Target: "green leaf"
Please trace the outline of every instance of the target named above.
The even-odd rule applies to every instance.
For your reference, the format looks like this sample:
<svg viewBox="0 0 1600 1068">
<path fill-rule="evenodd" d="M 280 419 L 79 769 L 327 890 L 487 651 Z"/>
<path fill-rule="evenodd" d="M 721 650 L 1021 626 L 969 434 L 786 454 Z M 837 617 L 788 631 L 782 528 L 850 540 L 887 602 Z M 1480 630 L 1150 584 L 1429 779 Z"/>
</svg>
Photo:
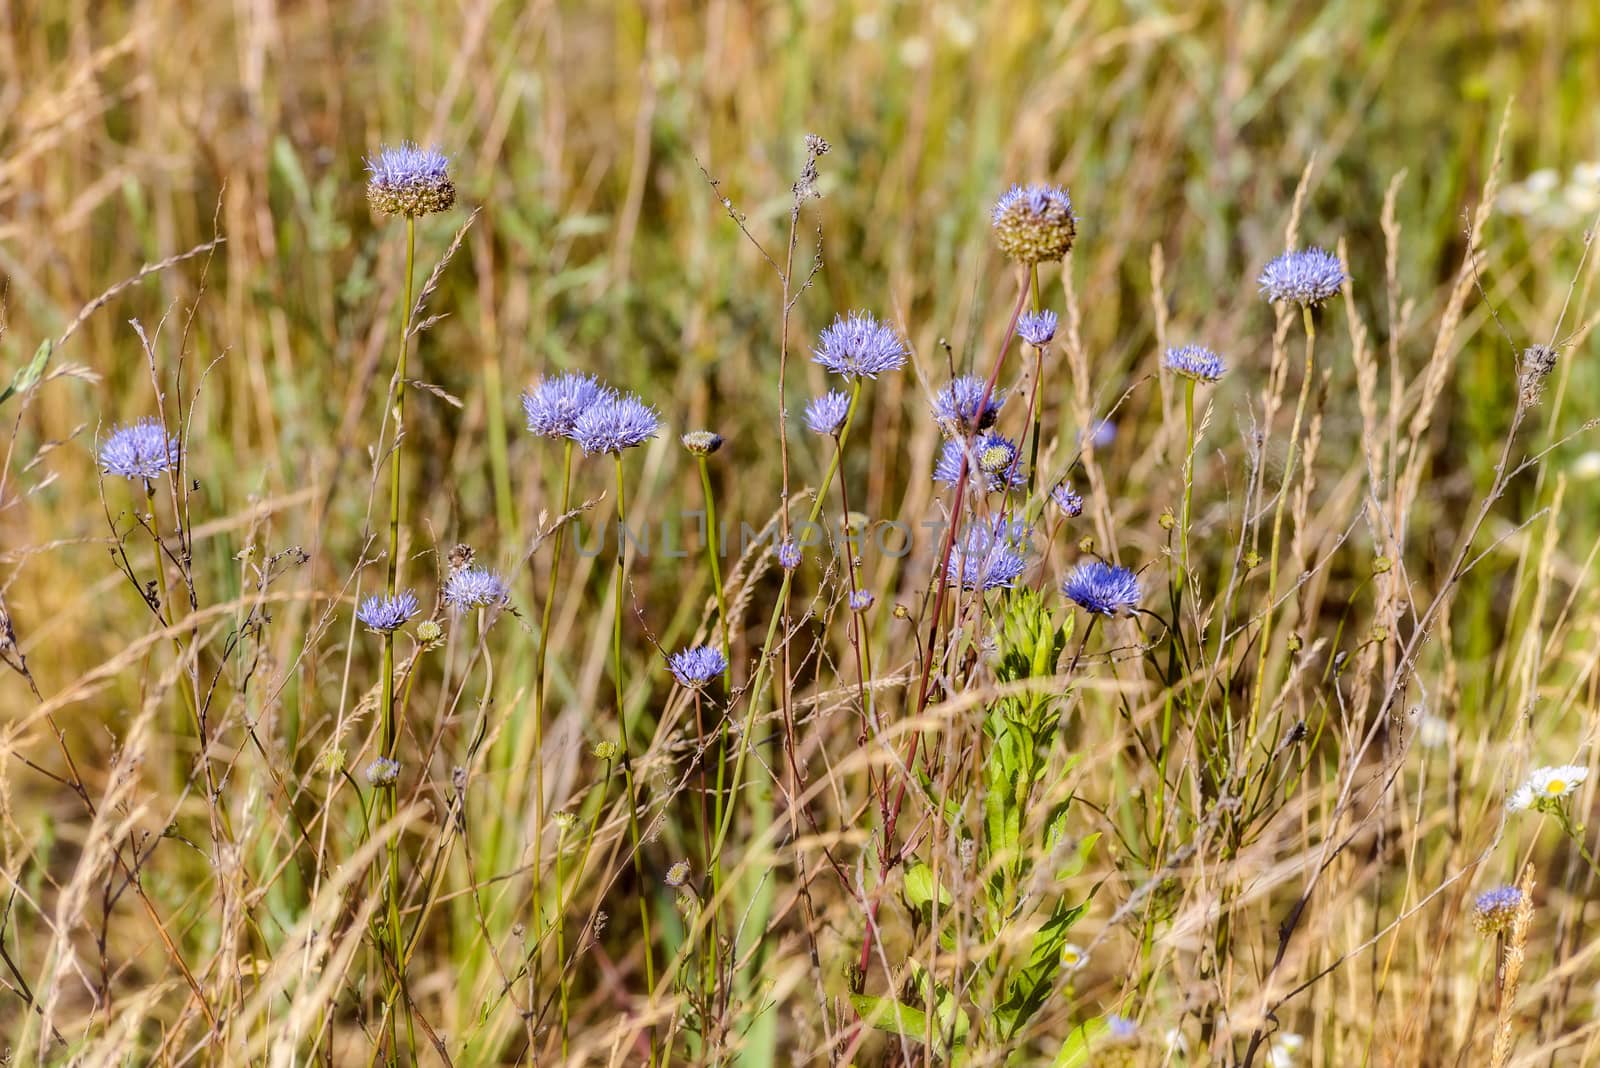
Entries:
<svg viewBox="0 0 1600 1068">
<path fill-rule="evenodd" d="M 936 890 L 941 910 L 949 907 L 954 903 L 951 894 L 936 882 L 931 867 L 920 861 L 915 861 L 905 871 L 905 894 L 908 904 L 914 909 L 921 911 L 930 910 Z"/>
<path fill-rule="evenodd" d="M 921 1041 L 926 1037 L 928 1030 L 927 1015 L 922 1011 L 903 1004 L 893 999 L 876 997 L 862 994 L 851 994 L 851 1000 L 857 1012 L 867 1026 L 882 1031 Z"/>
<path fill-rule="evenodd" d="M 40 381 L 53 350 L 53 342 L 47 339 L 40 344 L 29 364 L 15 373 L 10 386 L 0 393 L 0 404 L 14 395 L 27 391 Z"/>
<path fill-rule="evenodd" d="M 1082 1068 L 1090 1063 L 1089 1059 L 1094 1039 L 1107 1028 L 1103 1020 L 1098 1018 L 1080 1025 L 1065 1039 L 1052 1063 L 1052 1068 Z"/>
</svg>

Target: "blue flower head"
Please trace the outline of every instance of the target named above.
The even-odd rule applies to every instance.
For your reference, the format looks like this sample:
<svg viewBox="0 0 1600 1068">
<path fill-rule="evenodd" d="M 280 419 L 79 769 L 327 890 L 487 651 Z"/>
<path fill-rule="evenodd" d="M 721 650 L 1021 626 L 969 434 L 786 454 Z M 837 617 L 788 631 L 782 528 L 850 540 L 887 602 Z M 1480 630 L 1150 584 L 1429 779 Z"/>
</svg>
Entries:
<svg viewBox="0 0 1600 1068">
<path fill-rule="evenodd" d="M 945 441 L 933 472 L 934 481 L 953 486 L 959 484 L 964 454 L 966 458 L 969 482 L 977 483 L 980 478 L 988 492 L 998 492 L 1004 489 L 1022 485 L 1026 479 L 1020 468 L 1020 456 L 1016 445 L 1002 435 L 989 430 L 972 441 L 970 453 L 966 442 L 955 439 Z"/>
<path fill-rule="evenodd" d="M 1082 514 L 1084 502 L 1082 495 L 1074 491 L 1069 483 L 1063 481 L 1052 490 L 1050 496 L 1051 500 L 1067 518 L 1073 518 Z"/>
<path fill-rule="evenodd" d="M 1338 294 L 1348 277 L 1341 262 L 1333 253 L 1314 247 L 1286 252 L 1273 260 L 1265 267 L 1258 279 L 1261 294 L 1271 303 L 1291 303 L 1309 307 L 1321 305 Z"/>
<path fill-rule="evenodd" d="M 152 479 L 177 464 L 181 455 L 178 435 L 169 435 L 161 421 L 152 417 L 146 417 L 126 426 L 115 429 L 102 445 L 99 454 L 100 465 L 105 473 L 131 479 Z"/>
<path fill-rule="evenodd" d="M 1226 373 L 1226 367 L 1221 357 L 1208 348 L 1197 345 L 1186 345 L 1181 347 L 1167 349 L 1163 357 L 1163 365 L 1176 375 L 1198 382 L 1217 382 Z"/>
<path fill-rule="evenodd" d="M 826 436 L 837 435 L 842 428 L 849 412 L 850 398 L 847 393 L 840 391 L 830 391 L 809 402 L 805 410 L 804 417 L 807 427 L 814 433 Z"/>
<path fill-rule="evenodd" d="M 419 607 L 417 597 L 407 589 L 392 596 L 372 595 L 363 600 L 356 614 L 359 621 L 371 630 L 382 633 L 390 633 L 397 630 L 405 624 L 409 618 L 417 613 Z"/>
<path fill-rule="evenodd" d="M 590 407 L 607 396 L 608 391 L 594 376 L 569 372 L 554 377 L 542 379 L 521 397 L 528 430 L 537 436 L 555 438 L 570 436 L 579 417 Z"/>
<path fill-rule="evenodd" d="M 408 140 L 397 147 L 383 146 L 377 156 L 366 160 L 369 175 L 367 191 L 370 204 L 381 214 L 414 217 L 448 210 L 455 201 L 455 189 L 448 173 L 449 158 L 437 149 L 423 149 Z"/>
<path fill-rule="evenodd" d="M 1035 313 L 1031 312 L 1021 314 L 1017 324 L 1017 334 L 1024 341 L 1036 348 L 1044 348 L 1053 340 L 1058 324 L 1058 316 L 1053 312 L 1046 310 Z"/>
<path fill-rule="evenodd" d="M 906 350 L 898 335 L 868 312 L 852 312 L 847 316 L 838 316 L 832 324 L 821 331 L 813 357 L 814 361 L 831 372 L 850 378 L 875 378 L 878 374 L 899 369 L 905 362 Z"/>
<path fill-rule="evenodd" d="M 780 566 L 786 571 L 792 571 L 799 567 L 801 560 L 801 550 L 792 537 L 783 540 L 777 548 L 777 559 Z"/>
<path fill-rule="evenodd" d="M 1061 260 L 1073 246 L 1076 230 L 1076 222 L 1069 193 L 1064 188 L 1043 184 L 1013 185 L 995 204 L 991 214 L 991 222 L 997 243 L 1005 254 L 1016 261 L 1026 264 Z"/>
<path fill-rule="evenodd" d="M 1133 1045 L 1139 1042 L 1139 1031 L 1137 1023 L 1133 1020 L 1127 1017 L 1115 1014 L 1104 1017 L 1105 1027 L 1105 1040 L 1108 1044 L 1117 1045 Z"/>
<path fill-rule="evenodd" d="M 727 670 L 728 664 L 721 651 L 711 646 L 701 645 L 688 648 L 673 654 L 668 659 L 669 669 L 681 685 L 693 689 L 702 688 Z"/>
<path fill-rule="evenodd" d="M 607 395 L 593 403 L 578 416 L 570 435 L 588 454 L 610 453 L 618 454 L 655 437 L 660 424 L 658 413 L 632 393 Z"/>
<path fill-rule="evenodd" d="M 1141 598 L 1137 576 L 1130 569 L 1098 560 L 1092 560 L 1080 564 L 1069 573 L 1062 584 L 1062 591 L 1065 596 L 1088 612 L 1109 617 L 1132 613 Z"/>
<path fill-rule="evenodd" d="M 509 587 L 498 573 L 482 567 L 466 567 L 453 572 L 446 581 L 442 595 L 446 604 L 457 610 L 506 605 L 510 598 Z"/>
<path fill-rule="evenodd" d="M 1110 418 L 1098 420 L 1090 429 L 1088 437 L 1093 446 L 1097 449 L 1106 448 L 1114 442 L 1117 435 L 1117 426 Z M 1080 445 L 1084 440 L 1084 435 L 1080 431 L 1078 438 Z"/>
<path fill-rule="evenodd" d="M 997 386 L 990 392 L 986 403 L 984 397 L 988 382 L 975 376 L 965 375 L 954 379 L 936 393 L 933 402 L 933 416 L 942 429 L 951 436 L 962 436 L 992 426 L 1005 399 L 1005 391 Z"/>
<path fill-rule="evenodd" d="M 946 569 L 946 581 L 964 588 L 985 591 L 1000 588 L 1011 589 L 1029 565 L 1024 551 L 1028 530 L 1026 525 L 1002 515 L 989 522 L 976 523 L 967 530 L 952 550 Z"/>
<path fill-rule="evenodd" d="M 1472 918 L 1475 928 L 1482 934 L 1498 933 L 1508 929 L 1523 905 L 1524 895 L 1519 887 L 1512 885 L 1504 885 L 1482 893 L 1475 900 L 1472 911 Z"/>
<path fill-rule="evenodd" d="M 392 787 L 397 783 L 401 770 L 401 766 L 398 761 L 387 757 L 379 756 L 370 763 L 365 770 L 365 776 L 369 784 L 377 788 L 385 788 Z"/>
<path fill-rule="evenodd" d="M 850 594 L 848 601 L 851 610 L 857 612 L 863 612 L 870 608 L 875 601 L 875 596 L 870 590 L 858 589 Z"/>
</svg>

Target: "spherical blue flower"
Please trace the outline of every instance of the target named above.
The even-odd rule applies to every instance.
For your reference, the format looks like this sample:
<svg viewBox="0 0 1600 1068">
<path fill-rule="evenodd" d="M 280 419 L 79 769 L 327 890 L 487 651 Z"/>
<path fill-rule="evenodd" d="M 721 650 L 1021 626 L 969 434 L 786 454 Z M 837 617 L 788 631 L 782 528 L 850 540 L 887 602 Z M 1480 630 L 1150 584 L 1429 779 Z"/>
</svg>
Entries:
<svg viewBox="0 0 1600 1068">
<path fill-rule="evenodd" d="M 1106 448 L 1114 442 L 1117 435 L 1117 428 L 1115 423 L 1109 418 L 1098 420 L 1090 430 L 1089 439 L 1096 449 Z M 1084 436 L 1081 431 L 1077 437 L 1080 444 L 1084 441 Z"/>
<path fill-rule="evenodd" d="M 451 607 L 459 610 L 504 605 L 510 601 L 509 587 L 498 573 L 482 567 L 468 567 L 457 570 L 447 578 L 443 591 L 443 600 Z"/>
<path fill-rule="evenodd" d="M 986 380 L 970 375 L 956 377 L 935 394 L 932 411 L 935 419 L 947 434 L 963 436 L 992 426 L 1005 397 L 1005 391 L 997 386 L 990 392 L 985 403 L 984 396 L 988 385 Z"/>
<path fill-rule="evenodd" d="M 1488 934 L 1502 932 L 1509 927 L 1522 907 L 1524 899 L 1522 890 L 1514 885 L 1504 885 L 1482 893 L 1475 900 L 1472 911 L 1473 924 L 1480 933 Z"/>
<path fill-rule="evenodd" d="M 1226 367 L 1221 357 L 1207 347 L 1196 345 L 1187 345 L 1177 348 L 1168 348 L 1163 357 L 1163 365 L 1176 375 L 1199 382 L 1216 382 L 1225 374 Z"/>
<path fill-rule="evenodd" d="M 569 372 L 554 377 L 542 379 L 521 397 L 528 430 L 537 436 L 555 438 L 570 436 L 579 417 L 590 407 L 607 396 L 609 391 L 594 376 Z"/>
<path fill-rule="evenodd" d="M 990 218 L 997 242 L 1006 255 L 1024 264 L 1061 260 L 1071 248 L 1075 238 L 1076 223 L 1069 194 L 1064 188 L 1043 184 L 1033 184 L 1028 186 L 1014 185 L 996 201 Z"/>
<path fill-rule="evenodd" d="M 792 571 L 799 567 L 801 560 L 801 550 L 792 537 L 785 539 L 777 548 L 777 559 L 780 566 L 787 571 Z"/>
<path fill-rule="evenodd" d="M 448 210 L 455 201 L 455 189 L 448 173 L 449 158 L 436 149 L 423 149 L 411 142 L 402 142 L 399 147 L 383 146 L 378 155 L 365 161 L 369 175 L 367 191 L 370 204 L 381 214 L 415 217 Z"/>
<path fill-rule="evenodd" d="M 1036 348 L 1044 348 L 1053 340 L 1058 324 L 1058 316 L 1053 312 L 1046 310 L 1035 313 L 1031 312 L 1025 313 L 1019 317 L 1016 330 L 1019 337 Z"/>
<path fill-rule="evenodd" d="M 1130 1018 L 1115 1014 L 1104 1017 L 1105 1026 L 1105 1039 L 1109 1044 L 1118 1045 L 1127 1045 L 1136 1044 L 1139 1040 L 1139 1031 L 1137 1023 Z"/>
<path fill-rule="evenodd" d="M 959 483 L 964 455 L 966 456 L 969 482 L 975 483 L 980 479 L 988 492 L 998 492 L 1006 488 L 1022 485 L 1026 480 L 1020 468 L 1020 458 L 1017 446 L 1002 435 L 990 430 L 972 440 L 970 452 L 965 441 L 954 439 L 945 441 L 933 472 L 934 481 L 953 486 Z"/>
<path fill-rule="evenodd" d="M 693 689 L 701 688 L 724 673 L 729 665 L 720 650 L 712 646 L 702 645 L 688 648 L 671 655 L 668 660 L 669 669 L 681 685 Z"/>
<path fill-rule="evenodd" d="M 660 422 L 657 412 L 632 393 L 607 395 L 594 402 L 578 416 L 570 435 L 588 454 L 610 453 L 619 454 L 626 449 L 638 446 L 656 435 Z"/>
<path fill-rule="evenodd" d="M 1132 612 L 1139 602 L 1140 592 L 1137 576 L 1130 569 L 1098 560 L 1090 560 L 1075 567 L 1064 580 L 1061 587 L 1063 594 L 1088 612 L 1109 617 Z"/>
<path fill-rule="evenodd" d="M 850 594 L 848 601 L 851 610 L 857 612 L 864 612 L 872 606 L 875 600 L 875 596 L 870 590 L 858 589 Z"/>
<path fill-rule="evenodd" d="M 1261 294 L 1273 303 L 1293 303 L 1305 306 L 1317 306 L 1337 295 L 1347 278 L 1343 265 L 1337 256 L 1320 248 L 1287 251 L 1270 262 L 1264 269 L 1258 279 Z"/>
<path fill-rule="evenodd" d="M 1027 568 L 1027 560 L 1023 550 L 1028 528 L 1003 517 L 998 517 L 993 522 L 973 524 L 952 548 L 946 571 L 946 581 L 964 588 L 986 591 L 999 588 L 1010 589 Z"/>
<path fill-rule="evenodd" d="M 153 479 L 164 471 L 177 465 L 181 455 L 178 435 L 169 435 L 161 421 L 152 417 L 146 417 L 126 426 L 115 429 L 100 448 L 99 461 L 104 473 L 131 479 Z"/>
<path fill-rule="evenodd" d="M 387 633 L 398 630 L 418 611 L 419 605 L 416 596 L 407 589 L 392 596 L 374 595 L 365 598 L 356 613 L 359 621 L 373 631 Z"/>
<path fill-rule="evenodd" d="M 813 360 L 831 372 L 850 378 L 864 377 L 874 378 L 881 373 L 898 369 L 905 363 L 906 351 L 898 335 L 868 312 L 852 312 L 847 316 L 838 316 L 832 324 L 820 332 Z"/>
<path fill-rule="evenodd" d="M 842 428 L 849 412 L 850 404 L 849 394 L 841 391 L 830 391 L 809 402 L 805 410 L 805 423 L 810 430 L 820 435 L 837 435 Z"/>
<path fill-rule="evenodd" d="M 1084 505 L 1084 501 L 1082 495 L 1074 491 L 1069 483 L 1064 482 L 1057 485 L 1051 492 L 1051 500 L 1062 512 L 1066 517 L 1071 518 L 1081 515 Z"/>
<path fill-rule="evenodd" d="M 401 772 L 401 764 L 397 761 L 380 755 L 368 765 L 364 773 L 368 783 L 374 787 L 381 788 L 391 787 L 395 785 Z"/>
</svg>

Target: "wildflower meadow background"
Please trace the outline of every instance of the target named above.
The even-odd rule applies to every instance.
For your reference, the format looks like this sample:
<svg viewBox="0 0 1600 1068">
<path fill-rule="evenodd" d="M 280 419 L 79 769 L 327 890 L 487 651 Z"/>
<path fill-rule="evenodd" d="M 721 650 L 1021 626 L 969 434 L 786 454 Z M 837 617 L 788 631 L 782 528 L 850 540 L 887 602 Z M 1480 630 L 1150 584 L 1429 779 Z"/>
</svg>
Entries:
<svg viewBox="0 0 1600 1068">
<path fill-rule="evenodd" d="M 1595 720 L 1600 694 L 1600 456 L 1595 229 L 1600 220 L 1600 6 L 1557 1 L 1116 2 L 240 3 L 30 1 L 0 18 L 0 1061 L 15 1065 L 1563 1066 L 1600 1063 Z"/>
</svg>

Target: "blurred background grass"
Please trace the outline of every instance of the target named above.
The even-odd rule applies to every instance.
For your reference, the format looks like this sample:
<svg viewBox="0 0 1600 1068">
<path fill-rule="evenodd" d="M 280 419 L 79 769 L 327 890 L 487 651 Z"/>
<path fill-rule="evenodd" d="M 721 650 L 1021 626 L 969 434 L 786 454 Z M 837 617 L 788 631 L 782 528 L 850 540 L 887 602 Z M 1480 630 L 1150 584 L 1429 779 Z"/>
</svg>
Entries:
<svg viewBox="0 0 1600 1068">
<path fill-rule="evenodd" d="M 1254 296 L 1254 274 L 1281 246 L 1296 182 L 1310 168 L 1302 239 L 1347 248 L 1359 312 L 1408 369 L 1425 362 L 1432 338 L 1395 331 L 1384 291 L 1380 205 L 1398 175 L 1399 278 L 1416 323 L 1437 316 L 1505 113 L 1505 180 L 1600 159 L 1600 5 L 1561 2 L 1077 3 L 405 3 L 243 0 L 230 4 L 61 2 L 16 4 L 0 15 L 0 267 L 6 279 L 0 365 L 17 368 L 97 294 L 151 262 L 223 235 L 215 254 L 154 275 L 92 316 L 51 364 L 83 373 L 47 382 L 7 433 L 12 454 L 0 500 L 0 594 L 42 690 L 52 695 L 119 651 L 142 624 L 109 561 L 92 452 L 97 432 L 153 409 L 151 378 L 130 318 L 152 332 L 163 373 L 205 383 L 188 432 L 197 524 L 214 524 L 196 546 L 196 568 L 213 601 L 244 589 L 240 550 L 303 545 L 313 557 L 266 639 L 258 711 L 278 714 L 287 750 L 344 699 L 342 622 L 325 636 L 317 622 L 362 556 L 371 493 L 368 448 L 380 418 L 400 272 L 396 230 L 370 217 L 361 157 L 405 137 L 452 153 L 462 209 L 421 225 L 425 270 L 472 206 L 484 209 L 429 307 L 448 316 L 422 336 L 412 373 L 460 401 L 425 398 L 411 413 L 410 513 L 418 550 L 468 540 L 489 560 L 510 565 L 554 491 L 557 455 L 522 434 L 514 394 L 544 370 L 591 370 L 659 405 L 671 433 L 646 454 L 636 515 L 697 499 L 675 434 L 708 425 L 730 440 L 718 490 L 731 519 L 761 524 L 776 507 L 777 283 L 717 200 L 725 195 L 762 242 L 781 247 L 805 132 L 829 138 L 815 211 L 826 265 L 794 311 L 802 343 L 840 309 L 869 306 L 896 323 L 914 346 L 918 371 L 873 391 L 870 449 L 849 458 L 869 516 L 924 515 L 936 431 L 922 416 L 918 382 L 970 365 L 1000 333 L 1011 291 L 987 237 L 987 205 L 1012 181 L 1052 179 L 1070 187 L 1081 222 L 1071 266 L 1101 410 L 1154 367 L 1160 339 L 1151 296 L 1151 252 L 1160 249 L 1170 336 L 1204 338 L 1238 369 L 1217 394 L 1227 439 L 1243 428 L 1269 352 L 1271 314 Z M 1490 476 L 1516 387 L 1508 344 L 1471 300 L 1440 414 L 1429 433 L 1429 488 L 1412 530 L 1421 575 Z M 1484 285 L 1518 346 L 1547 338 L 1567 297 L 1590 211 L 1573 219 L 1509 212 L 1490 224 Z M 1162 537 L 1151 520 L 1172 494 L 1143 455 L 1162 422 L 1157 391 L 1144 390 L 1118 414 L 1113 502 L 1145 559 Z M 1487 706 L 1511 580 L 1488 567 L 1465 584 L 1448 644 L 1464 716 Z M 664 645 L 687 635 L 708 586 L 701 568 L 656 555 L 639 561 L 634 590 Z M 603 678 L 583 590 L 602 605 L 603 568 L 558 606 L 559 632 L 590 655 L 555 668 L 572 731 Z M 143 683 L 130 672 L 76 710 L 69 729 L 84 752 L 97 753 Z M 1593 416 L 1594 360 L 1564 357 L 1549 440 Z M 20 779 L 27 809 L 10 812 L 38 846 L 73 803 Z M 1354 410 L 1330 404 L 1324 457 L 1356 456 Z M 1562 514 L 1577 576 L 1600 519 L 1579 507 Z M 1588 476 L 1583 443 L 1558 451 L 1556 468 Z M 1525 516 L 1550 484 L 1520 485 L 1510 514 Z M 790 396 L 821 389 L 820 369 L 794 367 Z M 1333 358 L 1332 395 L 1353 393 L 1353 371 Z M 825 455 L 800 448 L 798 479 L 814 478 Z M 22 708 L 26 686 L 7 674 L 0 695 Z"/>
</svg>

